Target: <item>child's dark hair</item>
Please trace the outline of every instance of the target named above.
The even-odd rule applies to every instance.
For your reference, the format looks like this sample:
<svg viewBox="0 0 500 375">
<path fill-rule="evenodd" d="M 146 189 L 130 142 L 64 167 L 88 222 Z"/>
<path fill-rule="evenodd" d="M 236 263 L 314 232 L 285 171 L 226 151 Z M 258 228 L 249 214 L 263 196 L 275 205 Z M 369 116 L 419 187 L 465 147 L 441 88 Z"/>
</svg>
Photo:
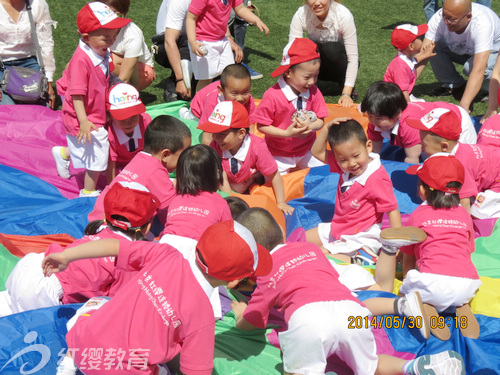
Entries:
<svg viewBox="0 0 500 375">
<path fill-rule="evenodd" d="M 278 245 L 283 244 L 283 233 L 279 225 L 269 211 L 259 207 L 254 207 L 248 209 L 241 214 L 236 220 L 250 231 L 254 237 L 256 242 L 270 251 Z"/>
<path fill-rule="evenodd" d="M 225 88 L 227 84 L 227 80 L 229 76 L 235 79 L 251 79 L 249 71 L 246 67 L 240 64 L 230 64 L 223 69 L 220 79 L 220 83 L 222 88 Z"/>
<path fill-rule="evenodd" d="M 356 120 L 348 120 L 337 125 L 333 125 L 329 130 L 327 138 L 331 148 L 337 145 L 345 143 L 349 141 L 353 138 L 358 139 L 361 144 L 365 145 L 367 142 L 367 137 L 363 128 Z"/>
<path fill-rule="evenodd" d="M 147 241 L 147 239 L 141 230 L 137 230 L 137 228 L 132 228 L 125 230 L 110 223 L 103 220 L 94 220 L 89 223 L 86 227 L 84 231 L 84 235 L 94 235 L 99 233 L 99 228 L 105 223 L 112 231 L 116 232 L 120 232 L 125 234 L 135 241 Z M 122 221 L 129 221 L 126 217 L 119 215 L 113 215 L 112 218 Z M 150 220 L 139 229 L 144 229 L 151 221 Z"/>
<path fill-rule="evenodd" d="M 249 209 L 249 205 L 242 199 L 238 197 L 234 196 L 227 196 L 225 199 L 227 202 L 229 206 L 233 220 L 237 220 L 235 219 L 242 213 L 248 209 Z"/>
<path fill-rule="evenodd" d="M 130 4 L 130 0 L 93 0 L 95 1 L 99 1 L 115 9 L 120 15 L 125 16 L 129 12 Z"/>
<path fill-rule="evenodd" d="M 321 62 L 320 58 L 317 58 L 310 60 L 302 62 L 302 63 L 295 64 L 290 66 L 290 70 L 293 71 L 295 71 L 301 64 L 306 63 L 312 63 L 313 65 L 320 64 Z"/>
<path fill-rule="evenodd" d="M 459 205 L 460 201 L 459 194 L 446 194 L 446 193 L 432 188 L 421 180 L 419 180 L 419 184 L 424 188 L 427 203 L 432 207 L 436 209 L 442 209 L 440 208 L 449 209 Z M 462 184 L 456 181 L 452 181 L 445 185 L 446 187 L 457 188 L 461 188 Z"/>
<path fill-rule="evenodd" d="M 392 119 L 399 115 L 401 112 L 405 110 L 407 106 L 407 102 L 402 91 L 401 90 L 398 85 L 390 82 L 377 81 L 370 85 L 361 103 L 361 111 L 370 114 L 387 117 Z"/>
<path fill-rule="evenodd" d="M 191 138 L 191 134 L 189 129 L 183 122 L 176 118 L 168 115 L 160 115 L 153 120 L 146 129 L 144 136 L 144 151 L 151 154 L 155 154 L 165 149 L 169 149 L 171 153 L 175 153 L 184 147 L 184 142 L 186 138 Z"/>
<path fill-rule="evenodd" d="M 193 195 L 197 195 L 204 191 L 209 192 L 216 192 L 223 182 L 223 177 L 222 160 L 218 153 L 212 148 L 202 144 L 191 146 L 185 149 L 181 154 L 178 160 L 176 172 L 177 176 L 176 190 L 177 194 L 182 195 L 186 194 Z"/>
</svg>

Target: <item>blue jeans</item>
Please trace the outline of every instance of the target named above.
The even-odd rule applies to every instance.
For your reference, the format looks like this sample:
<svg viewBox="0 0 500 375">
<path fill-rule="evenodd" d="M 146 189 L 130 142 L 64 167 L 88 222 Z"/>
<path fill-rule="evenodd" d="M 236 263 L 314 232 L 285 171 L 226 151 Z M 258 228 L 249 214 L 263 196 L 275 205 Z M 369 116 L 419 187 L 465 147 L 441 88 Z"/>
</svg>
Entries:
<svg viewBox="0 0 500 375">
<path fill-rule="evenodd" d="M 423 7 L 427 22 L 428 22 L 435 12 L 437 12 L 440 8 L 439 4 L 439 0 L 424 0 L 424 2 Z M 484 5 L 491 8 L 491 0 L 477 0 L 476 3 Z"/>
<path fill-rule="evenodd" d="M 35 57 L 29 57 L 23 59 L 8 61 L 3 61 L 4 68 L 12 66 L 24 67 L 33 69 L 39 71 L 40 69 L 39 65 Z M 2 92 L 2 96 L 1 98 L 0 105 L 11 105 L 16 104 L 12 98 L 4 92 Z M 0 80 L 3 80 L 4 70 L 0 68 Z"/>
</svg>

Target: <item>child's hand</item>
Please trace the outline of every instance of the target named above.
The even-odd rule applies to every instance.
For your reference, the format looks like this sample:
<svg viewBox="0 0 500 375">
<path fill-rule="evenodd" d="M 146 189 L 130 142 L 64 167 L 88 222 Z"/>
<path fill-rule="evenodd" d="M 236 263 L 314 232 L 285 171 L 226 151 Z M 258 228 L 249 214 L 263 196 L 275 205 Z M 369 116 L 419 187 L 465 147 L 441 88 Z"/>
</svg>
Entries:
<svg viewBox="0 0 500 375">
<path fill-rule="evenodd" d="M 283 211 L 283 213 L 287 215 L 291 215 L 293 213 L 294 209 L 294 208 L 288 205 L 287 203 L 281 202 L 282 203 L 277 203 L 278 208 L 282 211 Z"/>
<path fill-rule="evenodd" d="M 302 139 L 307 137 L 311 131 L 307 125 L 304 125 L 299 123 L 297 118 L 294 118 L 291 124 L 287 129 L 288 137 L 295 137 L 300 138 Z"/>
<path fill-rule="evenodd" d="M 241 301 L 240 302 L 236 301 L 232 301 L 231 303 L 231 307 L 233 310 L 236 316 L 237 317 L 241 317 L 243 314 L 247 306 L 247 305 L 245 302 Z"/>
<path fill-rule="evenodd" d="M 193 41 L 195 42 L 190 43 L 191 49 L 196 55 L 200 57 L 203 57 L 207 54 L 202 50 L 207 48 L 204 46 L 204 44 L 197 41 Z"/>
<path fill-rule="evenodd" d="M 44 276 L 47 277 L 51 276 L 54 273 L 62 272 L 68 267 L 69 263 L 65 258 L 62 253 L 54 253 L 45 257 L 42 262 L 42 267 Z"/>
<path fill-rule="evenodd" d="M 428 44 L 422 48 L 419 54 L 419 58 L 418 61 L 420 62 L 425 60 L 434 56 L 436 56 L 436 54 L 434 51 L 435 45 L 433 44 Z"/>
<path fill-rule="evenodd" d="M 339 117 L 341 118 L 336 118 L 332 120 L 327 123 L 326 123 L 325 127 L 326 129 L 330 129 L 333 125 L 338 125 L 343 122 L 345 122 L 352 119 L 351 117 Z"/>
<path fill-rule="evenodd" d="M 259 19 L 255 24 L 261 32 L 264 32 L 266 36 L 269 34 L 269 29 L 265 23 L 264 23 Z"/>
<path fill-rule="evenodd" d="M 91 144 L 91 130 L 98 130 L 97 126 L 96 126 L 91 122 L 87 120 L 85 121 L 81 121 L 80 124 L 80 129 L 78 134 L 77 137 L 78 142 L 82 142 L 83 140 L 83 145 L 86 145 L 87 141 Z"/>
</svg>

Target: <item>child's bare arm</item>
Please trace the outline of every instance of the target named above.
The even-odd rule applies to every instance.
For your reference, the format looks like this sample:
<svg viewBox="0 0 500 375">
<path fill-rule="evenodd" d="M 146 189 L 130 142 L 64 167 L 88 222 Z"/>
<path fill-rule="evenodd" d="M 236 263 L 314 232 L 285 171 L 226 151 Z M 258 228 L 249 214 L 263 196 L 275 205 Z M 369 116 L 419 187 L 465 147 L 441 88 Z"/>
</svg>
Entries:
<svg viewBox="0 0 500 375">
<path fill-rule="evenodd" d="M 419 158 L 422 151 L 422 148 L 420 144 L 411 147 L 405 148 L 404 148 L 406 156 L 404 161 L 407 163 L 416 164 L 420 163 L 419 162 Z"/>
<path fill-rule="evenodd" d="M 267 135 L 282 138 L 292 137 L 296 137 L 308 130 L 307 127 L 300 127 L 295 119 L 294 119 L 290 125 L 287 129 L 281 129 L 273 125 L 269 125 L 257 124 L 258 130 L 263 133 Z"/>
<path fill-rule="evenodd" d="M 405 90 L 404 89 L 403 94 L 407 102 L 410 102 L 411 100 L 409 94 L 407 90 Z"/>
<path fill-rule="evenodd" d="M 204 56 L 204 54 L 199 47 L 203 44 L 196 40 L 197 36 L 196 35 L 196 21 L 198 16 L 189 11 L 186 17 L 186 32 L 191 49 L 197 56 L 202 57 Z"/>
<path fill-rule="evenodd" d="M 221 187 L 220 186 L 220 191 L 228 193 L 231 193 L 231 188 L 228 179 L 227 174 L 224 170 L 223 173 L 223 183 Z"/>
<path fill-rule="evenodd" d="M 272 175 L 270 175 L 272 185 L 276 199 L 278 208 L 286 214 L 293 214 L 294 208 L 288 205 L 285 201 L 285 194 L 284 190 L 283 181 L 279 171 L 277 171 Z"/>
<path fill-rule="evenodd" d="M 89 144 L 91 141 L 91 130 L 99 130 L 93 123 L 88 120 L 82 95 L 73 95 L 72 98 L 75 111 L 80 127 L 79 134 L 78 132 L 77 138 L 78 142 L 83 142 L 84 146 L 88 140 Z"/>
<path fill-rule="evenodd" d="M 397 209 L 387 212 L 391 228 L 398 228 L 402 226 L 401 221 L 401 215 L 398 209 Z"/>
<path fill-rule="evenodd" d="M 323 118 L 319 118 L 314 121 L 311 122 L 309 116 L 306 114 L 304 114 L 306 119 L 302 121 L 298 116 L 297 119 L 297 123 L 302 126 L 307 126 L 308 129 L 312 132 L 314 132 L 322 128 L 324 124 L 324 120 Z"/>
<path fill-rule="evenodd" d="M 349 117 L 345 117 L 341 118 L 337 118 L 330 121 L 326 124 L 318 135 L 311 149 L 311 154 L 319 160 L 327 164 L 328 162 L 328 158 L 327 141 L 329 129 L 333 126 L 341 123 L 350 119 Z"/>
<path fill-rule="evenodd" d="M 242 330 L 244 330 L 248 331 L 257 329 L 256 327 L 251 324 L 243 317 L 243 313 L 245 312 L 247 305 L 245 302 L 232 301 L 231 306 L 235 314 L 236 318 L 236 327 Z"/>
<path fill-rule="evenodd" d="M 244 20 L 257 26 L 260 31 L 265 33 L 266 37 L 269 33 L 269 29 L 266 24 L 262 22 L 258 16 L 257 16 L 251 11 L 250 11 L 243 3 L 238 6 L 234 8 L 235 13 L 241 18 Z"/>
<path fill-rule="evenodd" d="M 460 205 L 466 209 L 469 214 L 470 212 L 470 208 L 471 204 L 470 201 L 471 197 L 460 198 Z"/>
</svg>

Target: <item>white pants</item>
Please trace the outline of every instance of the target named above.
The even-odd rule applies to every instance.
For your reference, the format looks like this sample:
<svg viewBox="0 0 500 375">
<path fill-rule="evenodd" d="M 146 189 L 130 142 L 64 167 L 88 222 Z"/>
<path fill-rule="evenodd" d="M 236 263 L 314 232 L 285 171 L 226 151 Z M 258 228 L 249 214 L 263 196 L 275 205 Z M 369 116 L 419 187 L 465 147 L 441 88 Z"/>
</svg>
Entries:
<svg viewBox="0 0 500 375">
<path fill-rule="evenodd" d="M 281 175 L 289 173 L 292 169 L 296 168 L 303 169 L 320 166 L 326 165 L 318 159 L 314 157 L 309 150 L 304 156 L 296 157 L 273 156 L 278 166 L 278 170 Z"/>
<path fill-rule="evenodd" d="M 106 171 L 109 155 L 109 148 L 108 133 L 106 129 L 101 126 L 98 131 L 91 131 L 91 142 L 86 141 L 85 146 L 82 142 L 78 142 L 77 136 L 66 135 L 70 155 L 74 168 L 84 168 L 91 171 Z"/>
<path fill-rule="evenodd" d="M 359 249 L 364 246 L 368 246 L 374 253 L 378 253 L 381 246 L 380 240 L 381 224 L 375 224 L 373 225 L 365 231 L 351 235 L 341 235 L 339 239 L 335 239 L 331 234 L 331 227 L 332 223 L 320 223 L 318 226 L 318 234 L 324 247 L 332 254 L 345 254 L 349 256 L 354 256 Z"/>
</svg>

